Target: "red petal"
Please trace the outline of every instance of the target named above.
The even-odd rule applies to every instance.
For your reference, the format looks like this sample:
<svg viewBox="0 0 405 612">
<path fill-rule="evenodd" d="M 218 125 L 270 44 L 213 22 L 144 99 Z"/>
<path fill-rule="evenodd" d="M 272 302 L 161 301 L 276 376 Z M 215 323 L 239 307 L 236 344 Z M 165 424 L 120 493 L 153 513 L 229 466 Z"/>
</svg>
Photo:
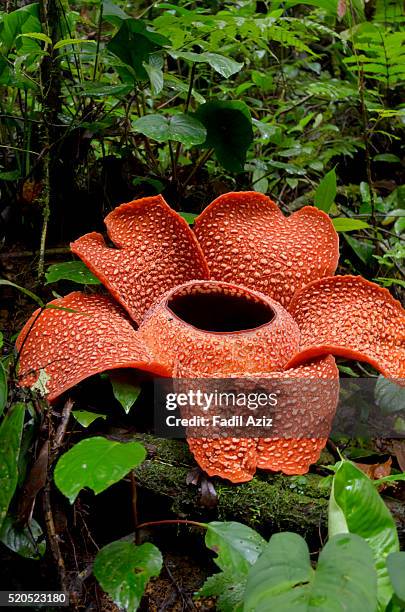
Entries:
<svg viewBox="0 0 405 612">
<path fill-rule="evenodd" d="M 178 367 L 182 365 L 203 374 L 210 374 L 219 370 L 223 372 L 245 371 L 266 372 L 276 369 L 281 369 L 296 352 L 299 342 L 298 328 L 290 315 L 280 304 L 261 294 L 242 287 L 215 281 L 193 281 L 168 292 L 156 306 L 151 309 L 139 329 L 140 335 L 158 361 L 176 373 Z M 197 316 L 198 312 L 207 322 L 214 313 L 224 314 L 225 324 L 240 301 L 245 308 L 255 308 L 255 304 L 271 311 L 273 317 L 270 322 L 251 329 L 244 329 L 239 331 L 219 332 L 207 331 L 207 327 L 199 327 L 182 319 L 172 310 L 186 297 L 186 317 Z M 248 322 L 249 310 L 244 310 L 242 321 Z"/>
<path fill-rule="evenodd" d="M 47 384 L 48 400 L 52 402 L 65 391 L 89 376 L 111 369 L 122 368 L 134 368 L 161 375 L 170 375 L 168 370 L 154 360 L 120 307 L 106 297 L 98 295 L 86 295 L 79 292 L 75 292 L 51 302 L 54 307 L 36 311 L 25 325 L 17 341 L 17 349 L 21 351 L 19 365 L 20 385 L 25 386 L 32 386 L 37 380 L 42 368 L 50 378 Z M 77 312 L 70 312 L 56 308 L 70 309 Z"/>
<path fill-rule="evenodd" d="M 258 462 L 257 467 L 263 469 L 275 471 L 279 470 L 286 474 L 303 474 L 307 473 L 311 464 L 316 463 L 326 443 L 338 402 L 339 390 L 339 373 L 333 357 L 327 356 L 284 371 L 272 373 L 268 377 L 280 380 L 297 380 L 296 384 L 288 385 L 288 396 L 283 396 L 287 391 L 287 387 L 281 386 L 281 396 L 278 404 L 285 407 L 280 415 L 282 420 L 279 425 L 292 426 L 293 431 L 297 432 L 304 431 L 319 432 L 319 436 L 308 438 L 300 438 L 294 439 L 284 436 L 280 438 L 272 438 L 268 440 L 259 439 L 257 447 Z M 312 384 L 304 385 L 304 379 L 316 379 Z"/>
<path fill-rule="evenodd" d="M 262 194 L 254 192 L 225 193 L 208 206 L 198 218 L 195 225 L 195 231 L 208 263 L 212 278 L 236 283 L 260 291 L 287 306 L 295 292 L 313 280 L 333 274 L 336 269 L 339 255 L 338 244 L 338 236 L 328 216 L 323 212 L 311 206 L 304 207 L 286 219 L 275 203 Z"/>
<path fill-rule="evenodd" d="M 405 378 L 405 312 L 400 303 L 393 298 L 389 291 L 359 276 L 336 276 L 315 281 L 303 289 L 295 297 L 290 306 L 290 311 L 299 325 L 301 334 L 300 351 L 290 362 L 287 367 L 291 366 L 318 355 L 332 354 L 369 363 L 387 377 Z"/>
<path fill-rule="evenodd" d="M 286 432 L 319 431 L 319 436 L 308 438 L 275 437 L 263 439 L 230 437 L 223 439 L 203 438 L 188 438 L 189 447 L 200 467 L 210 476 L 219 476 L 236 483 L 251 480 L 257 468 L 291 474 L 303 474 L 308 472 L 310 465 L 318 461 L 321 451 L 326 443 L 337 405 L 339 392 L 338 370 L 333 356 L 317 359 L 287 371 L 267 374 L 237 373 L 223 375 L 220 371 L 209 375 L 214 379 L 223 379 L 229 377 L 240 379 L 246 378 L 275 379 L 274 391 L 280 392 L 278 404 L 283 410 L 275 413 L 279 418 L 277 429 L 278 434 L 284 427 Z M 181 367 L 178 376 L 186 379 L 192 377 L 205 379 L 208 375 L 194 372 L 187 367 Z M 286 385 L 281 385 L 278 381 L 286 381 Z M 310 384 L 305 384 L 306 379 L 312 380 Z M 246 387 L 250 386 L 247 380 Z"/>
<path fill-rule="evenodd" d="M 210 476 L 219 476 L 234 483 L 239 483 L 251 480 L 256 470 L 257 457 L 256 448 L 256 440 L 247 438 L 227 438 L 222 440 L 203 438 L 188 438 L 187 441 L 190 449 L 198 465 Z"/>
<path fill-rule="evenodd" d="M 71 244 L 72 251 L 81 258 L 95 275 L 99 278 L 112 294 L 124 307 L 133 319 L 139 323 L 147 310 L 164 292 L 177 285 L 189 280 L 209 277 L 209 272 L 204 256 L 196 239 L 185 220 L 169 207 L 161 195 L 142 199 L 121 205 L 109 214 L 105 220 L 109 237 L 118 248 L 114 249 L 107 247 L 102 236 L 95 232 L 85 235 Z"/>
</svg>

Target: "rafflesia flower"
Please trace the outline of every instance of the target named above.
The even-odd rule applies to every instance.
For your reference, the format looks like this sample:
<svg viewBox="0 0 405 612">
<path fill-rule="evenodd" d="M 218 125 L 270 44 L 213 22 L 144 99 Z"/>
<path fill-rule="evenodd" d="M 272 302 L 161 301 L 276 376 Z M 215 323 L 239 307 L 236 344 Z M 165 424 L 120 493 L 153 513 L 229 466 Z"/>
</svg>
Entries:
<svg viewBox="0 0 405 612">
<path fill-rule="evenodd" d="M 21 332 L 17 344 L 20 351 L 20 383 L 32 387 L 43 369 L 48 376 L 48 399 L 52 403 L 64 392 L 91 375 L 118 368 L 133 368 L 161 376 L 222 378 L 240 376 L 323 379 L 337 380 L 338 372 L 333 355 L 367 362 L 388 377 L 405 378 L 405 312 L 388 291 L 358 276 L 333 276 L 338 262 L 338 237 L 328 215 L 309 205 L 286 218 L 273 201 L 258 192 L 227 193 L 210 204 L 196 220 L 193 232 L 181 217 L 169 207 L 161 196 L 145 198 L 121 205 L 105 218 L 108 236 L 114 246 L 107 245 L 102 235 L 92 232 L 76 240 L 70 247 L 110 291 L 110 296 L 75 292 L 51 303 L 59 307 L 34 313 Z M 296 439 L 283 437 L 278 439 L 225 438 L 215 439 L 192 438 L 187 441 L 199 465 L 210 475 L 218 475 L 235 482 L 249 481 L 257 468 L 293 474 L 305 473 L 318 458 L 326 440 L 322 437 Z M 284 417 L 288 423 L 303 417 L 321 419 L 335 412 L 337 397 L 332 391 L 316 398 L 317 405 L 297 393 L 286 406 Z"/>
</svg>

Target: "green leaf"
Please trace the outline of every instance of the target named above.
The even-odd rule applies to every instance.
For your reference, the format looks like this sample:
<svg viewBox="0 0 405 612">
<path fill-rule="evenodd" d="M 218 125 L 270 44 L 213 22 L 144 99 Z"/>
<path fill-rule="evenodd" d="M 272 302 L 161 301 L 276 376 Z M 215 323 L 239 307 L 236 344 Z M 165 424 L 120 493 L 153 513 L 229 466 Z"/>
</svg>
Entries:
<svg viewBox="0 0 405 612">
<path fill-rule="evenodd" d="M 405 579 L 404 581 L 405 573 L 405 551 L 398 551 L 392 553 L 387 556 L 387 567 L 389 575 L 393 588 L 395 596 L 397 597 L 401 606 L 405 606 Z"/>
<path fill-rule="evenodd" d="M 164 83 L 164 77 L 162 69 L 163 65 L 163 59 L 161 55 L 151 55 L 149 58 L 149 63 L 143 61 L 143 66 L 148 75 L 151 85 L 152 95 L 158 95 L 162 91 Z"/>
<path fill-rule="evenodd" d="M 362 538 L 353 534 L 336 535 L 329 540 L 320 554 L 316 570 L 312 568 L 307 544 L 302 537 L 293 533 L 286 532 L 273 535 L 263 553 L 249 573 L 245 595 L 244 612 L 267 612 L 271 610 L 279 612 L 311 612 L 315 610 L 326 612 L 342 610 L 342 597 L 344 592 L 344 609 L 348 612 L 376 612 L 376 578 L 371 549 Z"/>
<path fill-rule="evenodd" d="M 80 284 L 97 285 L 101 284 L 99 279 L 93 275 L 93 274 L 85 264 L 81 261 L 71 261 L 69 262 L 60 263 L 49 266 L 45 276 L 46 280 L 46 284 L 54 283 L 60 280 L 69 280 Z"/>
<path fill-rule="evenodd" d="M 78 95 L 81 95 L 89 97 L 102 97 L 115 96 L 117 97 L 125 95 L 132 90 L 132 85 L 124 84 L 117 85 L 113 85 L 107 82 L 99 82 L 95 83 L 91 82 L 85 82 L 80 84 L 78 88 Z"/>
<path fill-rule="evenodd" d="M 21 171 L 18 169 L 4 172 L 0 172 L 0 180 L 7 181 L 15 181 L 21 178 Z"/>
<path fill-rule="evenodd" d="M 7 402 L 8 392 L 8 386 L 7 373 L 2 363 L 0 361 L 0 416 L 2 415 Z"/>
<path fill-rule="evenodd" d="M 0 541 L 14 552 L 25 558 L 34 559 L 39 559 L 45 554 L 46 546 L 46 541 L 42 530 L 39 524 L 32 518 L 27 526 L 22 527 L 15 525 L 15 521 L 12 517 L 7 516 L 4 521 L 0 533 Z"/>
<path fill-rule="evenodd" d="M 336 195 L 337 191 L 337 181 L 336 176 L 335 169 L 333 169 L 326 174 L 320 182 L 314 196 L 314 203 L 315 207 L 325 212 L 329 212 L 330 209 L 335 200 Z"/>
<path fill-rule="evenodd" d="M 182 218 L 186 220 L 186 221 L 189 225 L 193 225 L 195 221 L 195 220 L 198 216 L 198 214 L 184 212 L 180 212 L 179 214 Z"/>
<path fill-rule="evenodd" d="M 169 53 L 175 58 L 180 58 L 196 63 L 207 63 L 218 73 L 225 78 L 228 78 L 242 69 L 243 64 L 235 61 L 220 54 L 208 52 L 199 53 L 189 52 L 176 52 L 178 51 Z"/>
<path fill-rule="evenodd" d="M 0 41 L 2 53 L 6 56 L 15 45 L 19 34 L 24 33 L 41 32 L 41 24 L 39 18 L 38 3 L 34 3 L 3 15 L 0 24 Z M 38 43 L 29 39 L 20 39 L 21 45 L 20 52 L 25 53 L 39 49 Z"/>
<path fill-rule="evenodd" d="M 231 572 L 220 572 L 207 578 L 203 585 L 196 595 L 198 597 L 209 597 L 213 596 L 218 598 L 216 602 L 216 609 L 220 612 L 242 612 L 243 606 L 243 598 L 246 586 L 247 576 L 243 577 L 238 575 L 237 581 Z"/>
<path fill-rule="evenodd" d="M 126 373 L 116 372 L 109 372 L 108 377 L 111 383 L 114 395 L 116 399 L 122 406 L 126 414 L 128 414 L 138 398 L 141 392 L 141 387 L 137 384 L 133 383 Z"/>
<path fill-rule="evenodd" d="M 342 461 L 334 476 L 332 494 L 335 502 L 339 507 L 344 515 L 350 533 L 357 534 L 365 539 L 373 550 L 378 579 L 378 597 L 380 604 L 386 606 L 392 595 L 392 587 L 388 575 L 386 564 L 386 558 L 388 554 L 399 550 L 399 543 L 394 519 L 369 478 L 350 461 Z M 341 530 L 341 524 L 329 516 L 329 534 L 333 536 Z"/>
<path fill-rule="evenodd" d="M 13 405 L 4 418 L 0 426 L 0 528 L 1 528 L 17 485 L 18 477 L 18 462 L 25 411 L 25 406 L 22 402 Z"/>
<path fill-rule="evenodd" d="M 375 388 L 375 399 L 383 414 L 391 414 L 405 410 L 405 388 L 397 384 L 391 380 L 387 379 L 380 375 L 377 380 Z"/>
<path fill-rule="evenodd" d="M 256 561 L 266 544 L 265 540 L 255 531 L 246 525 L 236 522 L 219 522 L 215 521 L 207 524 L 207 530 L 205 538 L 206 546 L 218 554 L 213 560 L 222 571 L 231 571 L 234 575 L 245 574 Z"/>
<path fill-rule="evenodd" d="M 393 278 L 378 277 L 373 280 L 381 284 L 385 287 L 389 287 L 393 285 L 394 284 L 396 284 L 404 288 L 405 288 L 405 281 L 401 279 Z"/>
<path fill-rule="evenodd" d="M 48 36 L 41 32 L 31 32 L 29 33 L 25 33 L 21 34 L 16 38 L 24 37 L 36 40 L 39 40 L 51 45 L 52 45 L 52 39 L 48 37 Z"/>
<path fill-rule="evenodd" d="M 393 154 L 387 153 L 383 154 L 374 155 L 373 160 L 374 161 L 386 162 L 391 163 L 400 163 L 401 161 L 399 157 Z"/>
<path fill-rule="evenodd" d="M 90 487 L 96 495 L 120 480 L 131 470 L 142 462 L 146 455 L 145 449 L 137 442 L 123 443 L 109 440 L 103 437 L 93 437 L 82 440 L 59 458 L 54 474 L 55 484 L 64 495 L 73 503 L 82 487 Z"/>
<path fill-rule="evenodd" d="M 107 416 L 104 414 L 96 413 L 84 410 L 71 411 L 73 416 L 79 423 L 79 424 L 86 428 L 90 426 L 93 422 L 99 418 L 106 420 Z"/>
<path fill-rule="evenodd" d="M 331 219 L 334 227 L 337 232 L 347 232 L 368 228 L 371 226 L 369 224 L 361 220 L 344 217 Z"/>
<path fill-rule="evenodd" d="M 367 242 L 358 240 L 352 237 L 345 233 L 343 235 L 346 241 L 354 252 L 359 258 L 363 263 L 367 265 L 371 259 L 374 251 L 373 245 Z"/>
<path fill-rule="evenodd" d="M 114 4 L 113 0 L 103 0 L 102 4 L 103 8 L 103 14 L 102 12 L 103 19 L 119 27 L 122 21 L 131 17 L 125 13 L 120 7 Z"/>
<path fill-rule="evenodd" d="M 162 35 L 152 31 L 146 27 L 146 23 L 139 19 L 134 19 L 130 18 L 122 21 L 119 30 L 107 45 L 107 49 L 132 69 L 136 79 L 140 81 L 148 81 L 148 74 L 144 67 L 144 63 L 149 64 L 150 56 L 160 50 L 165 46 L 170 44 L 170 40 Z"/>
<path fill-rule="evenodd" d="M 182 113 L 168 117 L 156 114 L 145 115 L 134 122 L 133 127 L 135 131 L 143 134 L 150 138 L 159 142 L 177 141 L 187 146 L 191 146 L 200 144 L 204 142 L 206 138 L 206 130 L 202 123 L 189 114 Z"/>
<path fill-rule="evenodd" d="M 158 548 L 150 543 L 145 543 L 139 546 L 127 541 L 117 541 L 104 546 L 97 554 L 94 564 L 94 574 L 101 586 L 109 595 L 117 606 L 130 612 L 137 610 L 146 586 L 150 578 L 159 575 L 163 564 L 162 556 Z"/>
<path fill-rule="evenodd" d="M 203 146 L 207 148 L 213 148 L 216 156 L 221 165 L 230 172 L 243 172 L 247 152 L 253 140 L 253 132 L 251 114 L 246 104 L 240 101 L 212 101 L 199 106 L 194 116 L 206 127 L 207 136 Z"/>
<path fill-rule="evenodd" d="M 81 45 L 88 44 L 95 45 L 96 41 L 92 40 L 82 39 L 77 39 L 69 38 L 67 39 L 63 39 L 58 41 L 54 46 L 54 50 L 57 50 L 64 47 L 72 45 Z"/>
</svg>

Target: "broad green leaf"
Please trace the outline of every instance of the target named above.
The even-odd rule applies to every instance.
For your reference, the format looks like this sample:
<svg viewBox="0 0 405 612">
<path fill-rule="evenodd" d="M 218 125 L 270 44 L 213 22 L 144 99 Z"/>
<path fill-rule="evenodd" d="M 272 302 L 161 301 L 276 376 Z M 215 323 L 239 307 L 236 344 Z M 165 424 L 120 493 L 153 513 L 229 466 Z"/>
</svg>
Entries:
<svg viewBox="0 0 405 612">
<path fill-rule="evenodd" d="M 138 398 L 141 392 L 141 387 L 131 381 L 127 374 L 118 372 L 109 372 L 108 377 L 111 383 L 114 395 L 123 408 L 126 414 L 128 414 Z"/>
<path fill-rule="evenodd" d="M 54 46 L 54 50 L 57 50 L 64 47 L 74 45 L 81 45 L 88 44 L 95 45 L 96 41 L 92 40 L 82 39 L 76 39 L 70 38 L 68 39 L 63 39 L 58 41 Z"/>
<path fill-rule="evenodd" d="M 217 556 L 213 559 L 221 570 L 231 572 L 235 575 L 246 573 L 255 562 L 266 544 L 265 540 L 255 531 L 246 525 L 236 522 L 221 522 L 215 521 L 207 524 L 207 530 L 205 538 L 206 546 L 217 553 Z"/>
<path fill-rule="evenodd" d="M 79 424 L 86 428 L 90 426 L 96 419 L 101 418 L 106 420 L 107 416 L 104 414 L 96 413 L 84 410 L 78 410 L 72 411 L 72 415 L 79 423 Z"/>
<path fill-rule="evenodd" d="M 266 93 L 273 90 L 274 86 L 273 80 L 273 76 L 269 73 L 265 73 L 254 70 L 252 72 L 252 80 L 254 84 Z"/>
<path fill-rule="evenodd" d="M 128 18 L 122 21 L 119 30 L 107 45 L 107 49 L 117 57 L 125 64 L 131 67 L 137 80 L 144 81 L 148 81 L 148 74 L 143 66 L 144 62 L 149 63 L 150 56 L 160 50 L 165 46 L 170 44 L 170 40 L 164 36 L 152 31 L 146 27 L 146 23 L 139 19 Z"/>
<path fill-rule="evenodd" d="M 205 127 L 207 131 L 206 141 L 202 144 L 206 148 L 213 148 L 217 159 L 226 170 L 237 173 L 242 172 L 245 164 L 247 152 L 253 140 L 253 134 L 252 121 L 249 110 L 244 102 L 236 101 L 221 101 L 217 100 L 203 104 L 197 109 L 195 116 Z"/>
<path fill-rule="evenodd" d="M 405 607 L 405 551 L 399 551 L 391 553 L 387 557 L 387 567 L 389 575 L 393 588 L 395 596 L 398 598 L 400 604 Z"/>
<path fill-rule="evenodd" d="M 3 333 L 0 330 L 0 350 L 3 347 L 4 339 Z"/>
<path fill-rule="evenodd" d="M 293 533 L 286 532 L 273 535 L 269 543 L 255 565 L 250 569 L 244 600 L 244 612 L 267 612 L 271 610 L 279 612 L 339 612 L 344 609 L 348 612 L 376 612 L 376 576 L 371 549 L 362 538 L 354 534 L 343 534 L 332 537 L 321 551 L 316 570 L 312 568 L 307 544 L 302 537 Z"/>
<path fill-rule="evenodd" d="M 198 216 L 198 215 L 194 213 L 180 212 L 179 214 L 182 218 L 186 220 L 186 221 L 189 225 L 193 225 L 195 221 L 195 220 Z"/>
<path fill-rule="evenodd" d="M 12 517 L 7 516 L 4 521 L 0 533 L 0 541 L 13 551 L 23 557 L 31 559 L 39 559 L 45 554 L 46 546 L 46 540 L 39 524 L 32 518 L 27 526 L 22 527 L 15 525 L 15 521 Z"/>
<path fill-rule="evenodd" d="M 41 32 L 41 24 L 39 18 L 38 3 L 34 3 L 3 15 L 0 25 L 0 46 L 2 53 L 6 56 L 15 45 L 19 34 L 24 33 Z M 37 50 L 40 46 L 35 41 L 28 39 L 20 39 L 21 46 L 20 51 L 26 53 Z"/>
<path fill-rule="evenodd" d="M 236 578 L 232 572 L 219 572 L 207 578 L 203 585 L 196 594 L 197 597 L 217 597 L 216 608 L 219 612 L 242 612 L 243 608 L 243 598 L 246 586 L 247 578 L 247 573 L 245 577 L 240 575 Z"/>
<path fill-rule="evenodd" d="M 336 176 L 335 169 L 333 169 L 326 174 L 320 182 L 314 196 L 314 205 L 319 209 L 325 212 L 329 212 L 330 209 L 335 200 L 336 195 L 337 191 L 337 181 Z"/>
<path fill-rule="evenodd" d="M 71 261 L 69 262 L 60 263 L 49 266 L 45 276 L 46 280 L 46 284 L 54 283 L 60 280 L 69 280 L 81 284 L 96 285 L 101 284 L 99 279 L 93 275 L 93 274 L 85 264 L 81 261 Z"/>
<path fill-rule="evenodd" d="M 103 19 L 119 27 L 122 21 L 131 17 L 125 13 L 120 7 L 115 4 L 113 0 L 103 0 L 102 4 L 103 8 Z"/>
<path fill-rule="evenodd" d="M 393 518 L 369 477 L 352 463 L 348 461 L 342 461 L 333 478 L 333 492 L 334 500 L 344 514 L 349 531 L 362 537 L 367 541 L 373 551 L 378 578 L 378 600 L 383 605 L 387 605 L 392 595 L 392 587 L 388 575 L 386 564 L 386 558 L 388 554 L 399 550 L 399 543 L 395 523 Z M 330 515 L 329 520 L 329 534 L 334 535 L 341 530 L 341 524 Z"/>
<path fill-rule="evenodd" d="M 387 379 L 380 375 L 377 380 L 375 388 L 375 399 L 383 414 L 389 414 L 405 410 L 405 388 L 395 383 L 393 380 Z"/>
<path fill-rule="evenodd" d="M 401 159 L 396 155 L 388 153 L 384 153 L 382 154 L 378 154 L 373 157 L 373 161 L 387 162 L 390 163 L 400 163 Z"/>
<path fill-rule="evenodd" d="M 18 35 L 18 38 L 23 37 L 30 38 L 35 40 L 39 40 L 51 45 L 52 45 L 52 39 L 50 38 L 45 34 L 41 32 L 32 32 L 28 33 L 25 33 Z"/>
<path fill-rule="evenodd" d="M 178 51 L 169 53 L 175 58 L 180 58 L 196 63 L 207 63 L 218 73 L 225 78 L 228 78 L 242 69 L 243 63 L 236 62 L 235 60 L 226 57 L 220 54 L 208 52 L 197 53 L 191 52 L 176 52 Z"/>
<path fill-rule="evenodd" d="M 373 245 L 367 242 L 358 240 L 352 237 L 345 233 L 343 233 L 344 238 L 354 252 L 359 258 L 363 263 L 367 265 L 370 261 L 373 255 L 374 249 Z"/>
<path fill-rule="evenodd" d="M 198 596 L 218 596 L 217 607 L 221 612 L 237 612 L 242 610 L 243 595 L 249 569 L 256 561 L 267 543 L 257 532 L 242 524 L 235 522 L 213 522 L 206 525 L 207 529 L 205 540 L 207 546 L 218 554 L 214 560 L 222 571 L 208 578 L 198 593 Z"/>
<path fill-rule="evenodd" d="M 142 597 L 146 586 L 151 577 L 159 576 L 163 563 L 162 556 L 158 548 L 149 542 L 138 546 L 128 541 L 115 541 L 102 548 L 97 554 L 93 567 L 94 574 L 104 591 L 108 593 L 118 607 L 127 611 L 132 612 L 138 609 Z"/>
<path fill-rule="evenodd" d="M 8 388 L 7 373 L 2 363 L 0 361 L 0 417 L 2 415 L 7 402 L 8 392 Z"/>
<path fill-rule="evenodd" d="M 0 427 L 0 528 L 1 528 L 17 485 L 18 477 L 18 462 L 25 411 L 25 407 L 23 403 L 17 403 L 12 406 L 2 421 Z"/>
<path fill-rule="evenodd" d="M 125 84 L 115 85 L 110 84 L 106 82 L 99 82 L 95 83 L 91 82 L 86 82 L 81 84 L 77 91 L 78 91 L 78 95 L 82 95 L 90 97 L 98 97 L 117 96 L 125 95 L 132 90 L 132 85 Z"/>
<path fill-rule="evenodd" d="M 182 113 L 168 117 L 162 115 L 154 114 L 146 115 L 140 118 L 133 123 L 134 130 L 143 134 L 150 138 L 159 142 L 177 141 L 187 146 L 191 146 L 200 144 L 204 142 L 206 138 L 206 130 L 202 123 L 189 114 Z"/>
<path fill-rule="evenodd" d="M 150 81 L 152 93 L 154 95 L 158 95 L 162 91 L 164 83 L 164 78 L 162 69 L 163 67 L 163 59 L 161 55 L 151 55 L 149 58 L 149 62 L 143 62 L 143 66 L 148 75 Z"/>
<path fill-rule="evenodd" d="M 120 480 L 131 470 L 142 462 L 146 455 L 145 449 L 137 442 L 123 443 L 109 440 L 103 437 L 93 437 L 82 440 L 59 458 L 54 472 L 55 484 L 64 495 L 73 503 L 82 488 L 88 487 L 98 494 Z"/>
<path fill-rule="evenodd" d="M 337 232 L 346 232 L 368 228 L 371 226 L 362 220 L 343 217 L 333 218 L 332 221 L 334 227 Z"/>
</svg>

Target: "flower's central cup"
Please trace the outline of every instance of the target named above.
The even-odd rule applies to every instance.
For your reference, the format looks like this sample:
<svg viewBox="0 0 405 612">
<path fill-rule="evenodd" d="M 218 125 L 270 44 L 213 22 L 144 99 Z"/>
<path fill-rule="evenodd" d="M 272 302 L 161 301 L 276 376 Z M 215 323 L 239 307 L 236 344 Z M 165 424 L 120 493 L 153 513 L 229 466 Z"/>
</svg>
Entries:
<svg viewBox="0 0 405 612">
<path fill-rule="evenodd" d="M 163 363 L 178 377 L 190 378 L 209 375 L 213 377 L 242 376 L 249 373 L 260 373 L 281 369 L 298 349 L 299 330 L 291 315 L 278 303 L 264 295 L 244 287 L 220 281 L 191 281 L 168 292 L 147 314 L 139 329 L 140 335 L 151 349 L 156 359 Z"/>
<path fill-rule="evenodd" d="M 223 286 L 212 286 L 208 292 L 205 286 L 197 284 L 193 287 L 184 287 L 174 290 L 167 301 L 167 307 L 178 319 L 200 330 L 208 332 L 225 333 L 239 332 L 256 329 L 273 321 L 276 314 L 271 305 L 256 294 L 246 291 L 235 292 L 235 290 L 226 291 Z"/>
</svg>

